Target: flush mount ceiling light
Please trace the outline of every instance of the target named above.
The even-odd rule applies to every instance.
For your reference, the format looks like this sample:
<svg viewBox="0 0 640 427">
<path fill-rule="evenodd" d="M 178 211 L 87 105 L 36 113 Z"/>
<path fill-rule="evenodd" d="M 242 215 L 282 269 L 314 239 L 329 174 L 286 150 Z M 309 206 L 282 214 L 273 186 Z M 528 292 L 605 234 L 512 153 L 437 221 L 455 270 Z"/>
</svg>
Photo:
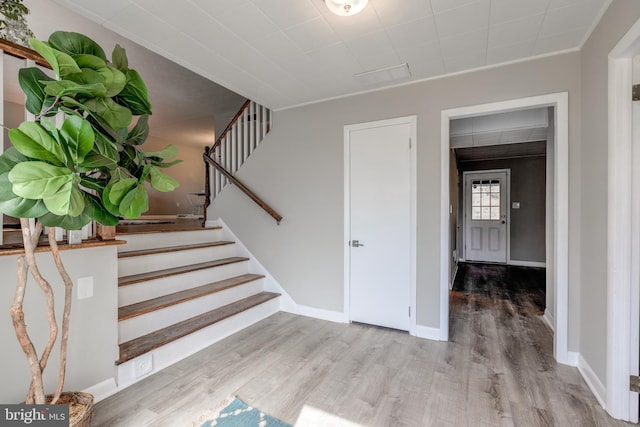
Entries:
<svg viewBox="0 0 640 427">
<path fill-rule="evenodd" d="M 365 8 L 369 0 L 325 0 L 325 3 L 328 9 L 333 13 L 340 16 L 349 16 L 357 14 Z"/>
</svg>

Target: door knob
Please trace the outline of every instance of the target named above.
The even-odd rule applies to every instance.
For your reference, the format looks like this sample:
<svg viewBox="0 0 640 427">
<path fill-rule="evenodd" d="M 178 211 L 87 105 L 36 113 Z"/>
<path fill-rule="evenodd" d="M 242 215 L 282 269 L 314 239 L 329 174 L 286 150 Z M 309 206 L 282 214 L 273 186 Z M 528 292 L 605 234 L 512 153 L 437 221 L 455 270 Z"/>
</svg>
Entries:
<svg viewBox="0 0 640 427">
<path fill-rule="evenodd" d="M 352 240 L 351 242 L 351 246 L 354 247 L 359 247 L 364 246 L 364 244 L 359 242 L 359 240 Z"/>
</svg>

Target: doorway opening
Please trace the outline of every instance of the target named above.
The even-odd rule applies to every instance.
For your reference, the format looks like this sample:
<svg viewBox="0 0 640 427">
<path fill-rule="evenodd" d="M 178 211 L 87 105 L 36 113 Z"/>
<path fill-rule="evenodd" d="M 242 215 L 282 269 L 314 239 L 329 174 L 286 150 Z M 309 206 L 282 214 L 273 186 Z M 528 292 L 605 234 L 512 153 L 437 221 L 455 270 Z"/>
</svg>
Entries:
<svg viewBox="0 0 640 427">
<path fill-rule="evenodd" d="M 507 216 L 512 215 L 515 206 L 519 213 L 535 212 L 542 215 L 542 221 L 538 220 L 536 235 L 540 240 L 534 245 L 524 237 L 522 246 L 514 247 L 513 236 L 508 240 L 506 264 L 524 267 L 546 267 L 545 278 L 547 289 L 545 303 L 548 312 L 545 316 L 553 331 L 553 356 L 559 363 L 570 364 L 567 345 L 568 335 L 568 94 L 564 92 L 553 94 L 446 110 L 442 111 L 441 130 L 442 178 L 441 195 L 441 291 L 440 295 L 441 319 L 440 327 L 441 339 L 447 340 L 449 336 L 449 293 L 458 261 L 465 260 L 460 226 L 463 222 L 460 196 L 461 182 L 458 172 L 458 160 L 451 149 L 459 149 L 461 154 L 494 150 L 508 150 L 508 144 L 528 149 L 543 148 L 543 153 L 530 153 L 532 159 L 539 155 L 538 162 L 543 164 L 541 175 L 537 180 L 543 190 L 542 205 L 531 209 L 523 209 L 530 206 L 512 197 L 508 205 Z M 488 164 L 483 169 L 509 169 L 514 173 L 515 168 Z M 513 122 L 508 127 L 503 121 L 506 117 Z M 522 139 L 526 132 L 531 139 Z M 466 133 L 458 130 L 468 129 Z"/>
</svg>

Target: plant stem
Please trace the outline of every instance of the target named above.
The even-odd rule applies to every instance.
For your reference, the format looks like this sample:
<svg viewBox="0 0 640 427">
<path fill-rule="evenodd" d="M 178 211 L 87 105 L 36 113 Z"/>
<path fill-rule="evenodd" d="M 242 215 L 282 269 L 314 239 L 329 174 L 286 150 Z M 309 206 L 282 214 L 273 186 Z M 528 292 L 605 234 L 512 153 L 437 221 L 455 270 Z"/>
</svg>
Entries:
<svg viewBox="0 0 640 427">
<path fill-rule="evenodd" d="M 53 258 L 59 273 L 63 281 L 65 289 L 65 293 L 63 315 L 61 329 L 60 356 L 60 364 L 59 371 L 58 386 L 50 404 L 55 404 L 61 395 L 64 384 L 65 376 L 66 372 L 67 346 L 68 341 L 70 312 L 71 311 L 73 283 L 62 262 L 59 249 L 55 237 L 55 229 L 50 227 L 48 233 L 48 238 L 51 251 Z"/>
<path fill-rule="evenodd" d="M 21 218 L 20 220 L 22 229 L 26 263 L 32 276 L 45 295 L 47 308 L 46 313 L 50 331 L 48 340 L 40 359 L 40 372 L 44 371 L 50 354 L 57 338 L 58 328 L 55 313 L 54 296 L 52 288 L 48 281 L 42 276 L 38 268 L 35 256 L 35 251 L 39 237 L 42 232 L 42 225 L 37 222 L 32 233 L 29 223 L 29 219 Z M 32 376 L 32 382 L 30 388 L 29 395 L 33 393 L 36 397 L 36 403 L 41 404 L 45 403 L 44 398 L 42 401 L 38 401 L 40 395 L 44 395 L 44 391 L 42 381 L 38 384 L 35 377 Z"/>
<path fill-rule="evenodd" d="M 32 376 L 32 380 L 30 388 L 25 400 L 26 404 L 31 404 L 45 401 L 43 380 L 37 353 L 28 333 L 24 315 L 23 306 L 28 276 L 28 267 L 24 255 L 18 257 L 17 282 L 14 298 L 10 311 L 13 324 L 17 338 L 27 358 Z"/>
</svg>

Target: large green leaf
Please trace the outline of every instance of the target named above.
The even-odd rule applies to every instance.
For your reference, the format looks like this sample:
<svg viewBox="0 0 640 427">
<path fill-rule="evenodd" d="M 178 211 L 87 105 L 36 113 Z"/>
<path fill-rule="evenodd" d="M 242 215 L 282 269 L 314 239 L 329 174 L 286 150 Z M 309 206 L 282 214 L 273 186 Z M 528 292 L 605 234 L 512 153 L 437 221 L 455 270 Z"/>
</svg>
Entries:
<svg viewBox="0 0 640 427">
<path fill-rule="evenodd" d="M 9 181 L 13 184 L 12 191 L 18 196 L 30 199 L 42 199 L 53 196 L 60 192 L 69 192 L 68 184 L 73 184 L 75 175 L 72 171 L 65 167 L 54 166 L 47 163 L 34 161 L 29 161 L 16 164 L 11 170 L 8 175 Z"/>
<path fill-rule="evenodd" d="M 78 94 L 85 94 L 94 97 L 104 96 L 106 92 L 106 88 L 103 83 L 81 83 L 71 80 L 60 80 L 56 81 L 50 81 L 44 82 L 44 90 L 46 94 L 54 97 L 61 98 L 64 96 L 74 96 Z M 82 76 L 88 73 L 95 72 L 91 70 L 83 70 L 83 73 L 77 74 L 74 76 Z"/>
<path fill-rule="evenodd" d="M 153 188 L 159 191 L 164 192 L 169 192 L 174 190 L 179 187 L 179 183 L 176 179 L 159 171 L 154 167 L 150 167 L 150 181 Z"/>
<path fill-rule="evenodd" d="M 171 144 L 170 144 L 162 150 L 161 151 L 151 152 L 145 152 L 143 151 L 144 156 L 147 157 L 154 157 L 162 159 L 172 158 L 177 156 L 178 155 L 178 151 L 177 147 L 176 147 Z"/>
<path fill-rule="evenodd" d="M 126 178 L 120 180 L 111 186 L 111 184 L 107 185 L 110 189 L 109 194 L 109 200 L 112 204 L 116 205 L 120 205 L 121 201 L 128 192 L 137 184 L 138 180 L 134 178 Z"/>
<path fill-rule="evenodd" d="M 80 68 L 89 68 L 97 71 L 107 66 L 106 61 L 97 56 L 90 54 L 80 54 L 72 56 Z"/>
<path fill-rule="evenodd" d="M 122 199 L 119 206 L 120 213 L 126 218 L 132 219 L 140 216 L 144 212 L 148 210 L 148 194 L 144 184 L 138 184 L 125 195 Z"/>
<path fill-rule="evenodd" d="M 110 192 L 112 188 L 115 183 L 109 183 L 105 188 L 102 193 L 101 201 L 106 210 L 110 213 L 115 216 L 119 216 L 120 214 L 119 209 L 119 205 L 111 203 L 110 198 Z"/>
<path fill-rule="evenodd" d="M 71 56 L 65 53 L 53 48 L 48 44 L 36 39 L 31 39 L 30 43 L 33 49 L 46 59 L 58 77 L 63 78 L 68 75 L 82 72 Z"/>
<path fill-rule="evenodd" d="M 122 72 L 116 68 L 111 66 L 107 66 L 106 68 L 112 75 L 111 83 L 107 87 L 107 92 L 106 96 L 113 97 L 120 93 L 126 84 L 126 75 Z"/>
<path fill-rule="evenodd" d="M 118 94 L 124 87 L 126 83 L 126 75 L 114 67 L 108 65 L 101 59 L 92 55 L 79 55 L 74 57 L 79 66 L 83 69 L 83 73 L 92 74 L 88 71 L 92 71 L 98 75 L 100 83 L 104 84 L 107 92 L 101 96 L 113 97 Z"/>
<path fill-rule="evenodd" d="M 17 196 L 14 198 L 6 201 L 0 200 L 0 212 L 16 218 L 37 218 L 47 213 L 47 209 L 42 200 L 35 200 L 22 198 Z"/>
<path fill-rule="evenodd" d="M 75 217 L 81 214 L 84 210 L 85 205 L 83 193 L 78 187 L 74 179 L 65 184 L 58 192 L 51 196 L 43 198 L 43 200 L 48 210 L 55 215 L 59 215 L 62 216 L 67 215 Z"/>
<path fill-rule="evenodd" d="M 82 163 L 78 165 L 78 172 L 87 172 L 91 171 L 95 169 L 114 169 L 118 166 L 116 162 L 112 159 L 101 154 L 93 152 L 95 153 L 88 154 L 84 159 Z"/>
<path fill-rule="evenodd" d="M 132 120 L 132 112 L 127 108 L 114 102 L 111 98 L 94 98 L 85 102 L 85 106 L 94 112 L 108 124 L 112 128 L 116 130 L 128 127 Z"/>
<path fill-rule="evenodd" d="M 183 160 L 180 159 L 169 162 L 163 162 L 160 160 L 151 159 L 151 165 L 162 168 L 168 168 L 176 164 L 180 164 Z"/>
<path fill-rule="evenodd" d="M 126 54 L 126 50 L 117 43 L 112 54 L 112 62 L 115 67 L 121 71 L 125 73 L 128 69 L 128 59 Z"/>
<path fill-rule="evenodd" d="M 150 117 L 147 115 L 141 115 L 138 119 L 136 124 L 131 130 L 128 134 L 127 139 L 127 143 L 133 145 L 140 145 L 144 143 L 148 137 L 149 133 L 148 118 Z"/>
<path fill-rule="evenodd" d="M 84 188 L 97 191 L 101 194 L 107 184 L 107 182 L 105 179 L 95 178 L 96 177 L 81 176 L 81 180 L 80 185 Z"/>
<path fill-rule="evenodd" d="M 59 227 L 68 230 L 76 230 L 80 229 L 91 221 L 91 218 L 83 212 L 79 216 L 62 215 L 62 216 L 49 213 L 43 215 L 38 217 L 38 220 L 44 225 L 48 227 Z"/>
<path fill-rule="evenodd" d="M 96 151 L 100 154 L 110 159 L 114 162 L 118 162 L 120 158 L 119 154 L 117 150 L 117 145 L 106 137 L 100 133 L 96 133 L 96 137 L 94 145 Z"/>
<path fill-rule="evenodd" d="M 130 109 L 133 115 L 138 115 L 151 114 L 151 105 L 148 99 L 148 92 L 144 82 L 138 73 L 134 70 L 127 70 L 126 75 L 127 83 L 117 97 L 117 102 L 122 105 Z"/>
<path fill-rule="evenodd" d="M 112 214 L 103 206 L 102 201 L 98 197 L 85 193 L 85 209 L 84 213 L 86 214 L 94 220 L 103 225 L 114 226 L 118 224 L 118 217 Z"/>
<path fill-rule="evenodd" d="M 61 166 L 66 163 L 65 155 L 63 150 L 54 138 L 39 124 L 35 122 L 27 122 L 20 123 L 18 128 L 11 129 L 9 132 L 9 137 L 14 146 L 19 152 L 28 157 L 49 162 L 55 165 Z"/>
<path fill-rule="evenodd" d="M 79 33 L 71 32 L 56 31 L 49 36 L 49 44 L 56 49 L 71 55 L 88 54 L 96 56 L 105 61 L 107 60 L 106 56 L 102 48 L 98 44 L 88 37 Z"/>
<path fill-rule="evenodd" d="M 19 84 L 26 96 L 25 108 L 31 113 L 35 115 L 40 114 L 43 108 L 43 105 L 47 96 L 44 90 L 44 86 L 43 81 L 49 81 L 54 80 L 49 77 L 38 67 L 29 67 L 27 68 L 21 68 L 18 73 Z"/>
<path fill-rule="evenodd" d="M 74 164 L 82 163 L 85 157 L 93 148 L 95 139 L 95 135 L 92 127 L 89 122 L 78 116 L 71 116 L 66 118 L 62 126 L 61 130 L 66 139 L 67 145 Z"/>
</svg>

